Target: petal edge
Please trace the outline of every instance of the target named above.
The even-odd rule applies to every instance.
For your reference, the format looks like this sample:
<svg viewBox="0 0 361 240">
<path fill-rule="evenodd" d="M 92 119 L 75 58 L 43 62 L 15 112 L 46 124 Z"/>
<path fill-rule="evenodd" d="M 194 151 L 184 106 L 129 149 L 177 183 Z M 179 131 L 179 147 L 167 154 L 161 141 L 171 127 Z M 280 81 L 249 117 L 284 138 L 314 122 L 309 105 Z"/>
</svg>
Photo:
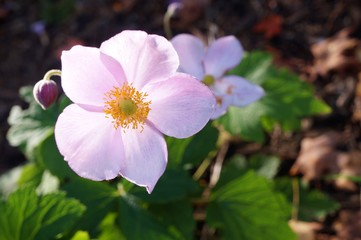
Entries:
<svg viewBox="0 0 361 240">
<path fill-rule="evenodd" d="M 158 129 L 166 135 L 178 138 L 186 138 L 200 131 L 208 122 L 214 110 L 215 102 L 215 97 L 209 88 L 193 77 L 189 75 L 181 73 L 177 73 L 165 81 L 153 84 L 147 86 L 147 91 L 152 102 L 148 118 L 154 125 Z"/>
</svg>

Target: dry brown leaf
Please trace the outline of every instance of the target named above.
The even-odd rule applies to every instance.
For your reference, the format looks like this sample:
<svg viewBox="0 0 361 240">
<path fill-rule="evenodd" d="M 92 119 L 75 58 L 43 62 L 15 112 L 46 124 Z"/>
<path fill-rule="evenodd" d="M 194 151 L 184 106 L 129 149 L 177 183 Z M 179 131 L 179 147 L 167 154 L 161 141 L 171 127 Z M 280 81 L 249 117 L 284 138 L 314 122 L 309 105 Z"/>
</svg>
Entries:
<svg viewBox="0 0 361 240">
<path fill-rule="evenodd" d="M 328 174 L 338 174 L 339 176 L 335 181 L 335 185 L 339 188 L 346 190 L 356 190 L 356 184 L 350 180 L 350 177 L 357 176 L 361 176 L 361 152 L 356 150 L 349 152 L 342 152 L 336 149 L 338 144 L 342 143 L 342 134 L 331 131 L 314 138 L 304 138 L 301 143 L 301 150 L 297 159 L 290 171 L 291 175 L 303 174 L 303 179 L 307 181 L 320 179 L 322 177 Z"/>
<path fill-rule="evenodd" d="M 253 30 L 254 32 L 263 33 L 265 38 L 267 39 L 271 39 L 276 36 L 277 36 L 282 32 L 282 28 L 283 22 L 284 21 L 282 16 L 275 14 L 271 15 L 270 15 L 264 18 L 254 26 Z"/>
<path fill-rule="evenodd" d="M 319 230 L 323 226 L 319 223 L 315 222 L 307 222 L 290 220 L 289 223 L 289 225 L 293 231 L 297 234 L 298 238 L 298 240 L 315 240 L 315 231 Z"/>
<path fill-rule="evenodd" d="M 352 119 L 355 121 L 361 121 L 361 71 L 358 75 L 358 81 L 356 85 L 355 90 L 354 106 Z"/>
<path fill-rule="evenodd" d="M 119 1 L 114 1 L 112 5 L 112 10 L 117 13 L 124 12 L 128 12 L 132 10 L 136 2 L 136 0 L 117 0 Z"/>
<path fill-rule="evenodd" d="M 361 152 L 357 150 L 355 150 L 348 153 L 340 154 L 337 163 L 340 169 L 339 174 L 341 175 L 335 181 L 336 186 L 341 189 L 350 190 L 356 190 L 357 187 L 355 183 L 350 180 L 350 177 L 361 176 Z"/>
<path fill-rule="evenodd" d="M 357 211 L 341 211 L 338 220 L 335 222 L 334 227 L 337 232 L 338 239 L 347 240 L 361 240 L 361 212 Z"/>
<path fill-rule="evenodd" d="M 290 171 L 292 175 L 295 175 L 301 173 L 306 181 L 318 179 L 322 176 L 327 173 L 336 173 L 340 170 L 336 164 L 339 152 L 335 151 L 334 149 L 339 143 L 341 137 L 339 133 L 331 131 L 323 134 L 315 138 L 304 138 L 301 143 L 301 150 L 297 159 L 295 163 L 292 167 Z"/>
<path fill-rule="evenodd" d="M 357 39 L 350 37 L 350 29 L 345 29 L 340 31 L 336 36 L 326 39 L 311 46 L 311 51 L 314 56 L 314 62 L 313 71 L 322 76 L 327 74 L 332 71 L 343 73 L 350 70 L 357 71 L 361 70 L 361 61 L 360 57 L 361 47 L 361 42 Z"/>
</svg>

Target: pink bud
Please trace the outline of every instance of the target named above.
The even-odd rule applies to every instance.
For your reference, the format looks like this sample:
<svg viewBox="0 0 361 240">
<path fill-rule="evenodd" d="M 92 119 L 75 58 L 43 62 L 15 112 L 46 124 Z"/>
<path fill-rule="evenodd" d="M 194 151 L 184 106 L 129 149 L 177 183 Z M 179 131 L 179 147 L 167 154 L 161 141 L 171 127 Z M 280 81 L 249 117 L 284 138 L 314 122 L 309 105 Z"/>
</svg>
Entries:
<svg viewBox="0 0 361 240">
<path fill-rule="evenodd" d="M 43 79 L 36 83 L 33 89 L 33 95 L 37 103 L 45 110 L 49 107 L 56 101 L 58 94 L 58 87 L 56 83 L 52 80 L 45 80 Z"/>
</svg>

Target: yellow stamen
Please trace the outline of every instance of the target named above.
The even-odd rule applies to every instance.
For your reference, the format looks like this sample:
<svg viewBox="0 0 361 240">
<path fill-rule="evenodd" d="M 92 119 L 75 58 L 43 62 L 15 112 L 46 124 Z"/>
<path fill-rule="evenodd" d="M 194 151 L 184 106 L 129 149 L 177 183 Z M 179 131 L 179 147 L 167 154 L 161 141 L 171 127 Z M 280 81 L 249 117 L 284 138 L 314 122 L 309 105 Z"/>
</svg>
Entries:
<svg viewBox="0 0 361 240">
<path fill-rule="evenodd" d="M 105 104 L 104 111 L 107 117 L 112 117 L 115 130 L 119 127 L 126 129 L 132 128 L 133 129 L 143 128 L 149 112 L 151 109 L 150 107 L 151 101 L 146 101 L 147 93 L 140 92 L 130 85 L 124 84 L 121 88 L 115 87 L 111 90 L 105 94 Z"/>
<path fill-rule="evenodd" d="M 215 78 L 211 75 L 205 75 L 202 81 L 205 85 L 210 86 L 214 84 L 215 80 Z"/>
</svg>

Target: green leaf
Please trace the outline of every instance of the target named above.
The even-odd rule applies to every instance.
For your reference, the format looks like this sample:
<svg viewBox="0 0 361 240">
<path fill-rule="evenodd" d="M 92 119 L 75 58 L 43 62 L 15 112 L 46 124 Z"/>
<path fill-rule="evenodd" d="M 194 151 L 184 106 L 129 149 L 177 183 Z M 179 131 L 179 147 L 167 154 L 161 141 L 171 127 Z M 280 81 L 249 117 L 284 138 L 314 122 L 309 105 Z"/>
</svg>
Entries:
<svg viewBox="0 0 361 240">
<path fill-rule="evenodd" d="M 147 202 L 161 203 L 165 203 L 179 200 L 183 199 L 199 190 L 199 186 L 189 175 L 186 171 L 178 169 L 167 169 L 158 182 L 153 190 L 152 194 L 148 194 L 145 189 L 140 187 L 135 186 L 128 192 L 131 194 Z"/>
<path fill-rule="evenodd" d="M 296 239 L 295 235 L 289 228 L 282 206 L 279 201 L 279 195 L 272 191 L 266 179 L 251 172 L 249 172 L 241 176 L 230 181 L 223 185 L 218 184 L 211 194 L 209 206 L 207 208 L 207 216 L 206 220 L 209 225 L 218 229 L 222 239 L 238 239 L 257 240 L 261 239 L 274 240 L 289 240 Z"/>
<path fill-rule="evenodd" d="M 199 132 L 195 135 L 191 137 L 184 139 L 179 139 L 168 137 L 166 137 L 167 144 L 168 148 L 168 154 L 169 162 L 168 167 L 175 168 L 180 166 L 188 169 L 193 167 L 197 165 L 205 159 L 211 151 L 216 149 L 216 144 L 218 137 L 218 130 L 209 123 Z"/>
<path fill-rule="evenodd" d="M 196 225 L 193 216 L 193 210 L 192 206 L 189 202 L 185 201 L 179 201 L 163 204 L 150 204 L 149 211 L 160 220 L 164 224 L 168 225 L 168 229 L 173 230 L 176 234 L 182 236 L 181 239 L 192 239 Z"/>
<path fill-rule="evenodd" d="M 72 240 L 91 240 L 89 235 L 88 232 L 84 231 L 77 231 L 71 239 Z"/>
<path fill-rule="evenodd" d="M 40 3 L 40 11 L 41 17 L 46 23 L 50 25 L 54 25 L 59 24 L 65 21 L 75 10 L 75 1 L 73 0 L 51 1 L 45 0 L 41 0 Z"/>
<path fill-rule="evenodd" d="M 260 120 L 263 114 L 262 105 L 260 102 L 255 102 L 243 108 L 233 107 L 229 107 L 227 114 L 223 116 L 216 121 L 220 122 L 224 126 L 225 130 L 234 135 L 240 135 L 245 139 L 254 141 L 259 142 L 264 142 L 265 136 Z"/>
<path fill-rule="evenodd" d="M 236 67 L 230 71 L 229 70 L 228 74 L 241 76 L 252 82 L 257 84 L 261 84 L 267 80 L 267 72 L 272 63 L 272 57 L 271 55 L 261 51 L 254 51 L 250 53 L 246 53 L 240 64 Z"/>
<path fill-rule="evenodd" d="M 101 232 L 97 239 L 102 240 L 125 240 L 125 238 L 121 232 L 119 227 L 117 223 L 117 218 L 118 214 L 113 212 L 111 212 L 107 214 L 107 215 L 102 221 L 99 227 Z"/>
<path fill-rule="evenodd" d="M 340 207 L 338 203 L 323 193 L 318 190 L 314 189 L 313 190 L 309 189 L 308 185 L 298 180 L 299 196 L 298 218 L 303 221 L 323 220 L 327 214 L 333 213 Z M 288 201 L 289 205 L 292 205 L 293 198 L 292 179 L 286 178 L 281 178 L 275 180 L 275 189 L 283 193 L 286 197 Z"/>
<path fill-rule="evenodd" d="M 37 161 L 47 169 L 54 175 L 60 179 L 73 178 L 79 178 L 70 168 L 68 164 L 64 159 L 64 157 L 60 154 L 58 149 L 56 145 L 54 134 L 53 133 L 44 138 L 43 140 L 35 149 L 34 153 Z"/>
<path fill-rule="evenodd" d="M 46 194 L 59 191 L 58 190 L 60 185 L 60 182 L 58 178 L 54 176 L 48 171 L 44 171 L 42 175 L 42 177 L 41 181 L 36 190 L 38 194 L 39 193 L 42 194 Z"/>
<path fill-rule="evenodd" d="M 22 173 L 24 168 L 24 166 L 18 166 L 4 173 L 0 176 L 0 198 L 1 200 L 1 196 L 8 196 L 11 192 L 16 191 L 16 190 L 18 187 L 18 180 Z"/>
<path fill-rule="evenodd" d="M 139 206 L 135 200 L 129 196 L 125 196 L 119 199 L 119 217 L 118 222 L 121 230 L 126 239 L 132 239 L 163 240 L 165 239 L 170 240 L 175 239 L 179 239 L 179 236 L 175 236 L 174 233 L 169 231 L 166 226 L 159 221 L 153 216 L 145 209 Z"/>
<path fill-rule="evenodd" d="M 218 138 L 218 130 L 209 123 L 198 133 L 194 136 L 190 142 L 185 150 L 182 163 L 188 165 L 189 167 L 193 167 L 198 165 L 199 164 L 208 156 L 211 151 L 216 149 L 216 145 Z"/>
<path fill-rule="evenodd" d="M 37 193 L 45 194 L 53 192 L 56 192 L 58 189 L 60 184 L 59 179 L 52 175 L 48 170 L 43 170 L 45 169 L 38 165 L 40 164 L 34 163 L 29 163 L 23 166 L 21 174 L 17 182 L 19 187 L 24 186 L 33 185 L 31 186 L 37 187 Z"/>
<path fill-rule="evenodd" d="M 181 166 L 181 164 L 186 147 L 188 146 L 192 139 L 192 137 L 183 139 L 179 139 L 170 137 L 165 137 L 167 143 L 168 151 L 168 167 L 177 168 L 175 167 Z"/>
<path fill-rule="evenodd" d="M 0 202 L 0 210 L 2 214 L 0 216 L 0 231 L 3 240 L 30 240 L 35 239 L 40 240 L 53 239 L 57 236 L 63 234 L 69 230 L 79 218 L 85 210 L 84 206 L 76 200 L 66 198 L 64 194 L 60 193 L 55 193 L 42 196 L 37 196 L 34 187 L 24 187 L 11 194 L 8 198 L 6 202 Z"/>
<path fill-rule="evenodd" d="M 11 109 L 8 120 L 9 125 L 11 126 L 7 134 L 7 138 L 11 146 L 18 147 L 22 150 L 27 157 L 32 160 L 34 157 L 34 151 L 35 147 L 51 134 L 52 134 L 55 122 L 59 113 L 58 105 L 55 104 L 47 110 L 45 111 L 36 103 L 32 96 L 32 87 L 30 86 L 20 88 L 20 93 L 22 98 L 29 103 L 29 107 L 23 110 L 20 106 L 15 106 Z"/>
<path fill-rule="evenodd" d="M 249 168 L 253 169 L 256 173 L 267 178 L 268 179 L 273 179 L 276 175 L 281 162 L 280 159 L 274 156 L 269 156 L 258 154 L 257 155 L 253 155 L 249 160 Z"/>
<path fill-rule="evenodd" d="M 115 206 L 116 202 L 116 197 L 120 194 L 118 194 L 116 189 L 112 187 L 106 182 L 97 182 L 85 179 L 79 177 L 77 178 L 73 178 L 66 184 L 62 188 L 62 190 L 66 191 L 69 196 L 77 199 L 83 203 L 87 208 L 77 226 L 80 229 L 88 231 L 91 235 L 95 234 L 96 228 L 109 211 L 113 210 Z"/>
<path fill-rule="evenodd" d="M 18 185 L 21 186 L 28 184 L 34 184 L 32 185 L 37 186 L 41 183 L 44 170 L 44 169 L 37 164 L 35 163 L 30 163 L 25 165 L 24 165 L 20 176 L 18 180 Z"/>
<path fill-rule="evenodd" d="M 264 142 L 265 138 L 264 130 L 271 131 L 276 124 L 279 124 L 284 131 L 292 131 L 300 128 L 300 120 L 304 117 L 319 114 L 329 113 L 332 110 L 323 102 L 315 98 L 313 88 L 308 84 L 300 80 L 298 76 L 285 69 L 277 69 L 271 65 L 270 61 L 271 57 L 268 53 L 256 52 L 247 55 L 241 63 L 230 73 L 242 76 L 255 83 L 261 84 L 265 91 L 265 96 L 260 100 L 242 108 L 234 107 L 229 108 L 229 112 L 217 121 L 222 124 L 227 131 L 234 135 L 239 135 L 245 139 L 258 142 Z"/>
<path fill-rule="evenodd" d="M 223 185 L 230 181 L 231 181 L 243 174 L 249 170 L 253 170 L 257 174 L 266 178 L 267 179 L 273 179 L 276 175 L 281 162 L 277 157 L 273 156 L 269 156 L 261 154 L 257 154 L 250 156 L 247 160 L 244 155 L 235 154 L 229 159 L 227 163 L 224 167 L 222 171 L 222 178 L 220 178 L 218 184 Z"/>
</svg>

